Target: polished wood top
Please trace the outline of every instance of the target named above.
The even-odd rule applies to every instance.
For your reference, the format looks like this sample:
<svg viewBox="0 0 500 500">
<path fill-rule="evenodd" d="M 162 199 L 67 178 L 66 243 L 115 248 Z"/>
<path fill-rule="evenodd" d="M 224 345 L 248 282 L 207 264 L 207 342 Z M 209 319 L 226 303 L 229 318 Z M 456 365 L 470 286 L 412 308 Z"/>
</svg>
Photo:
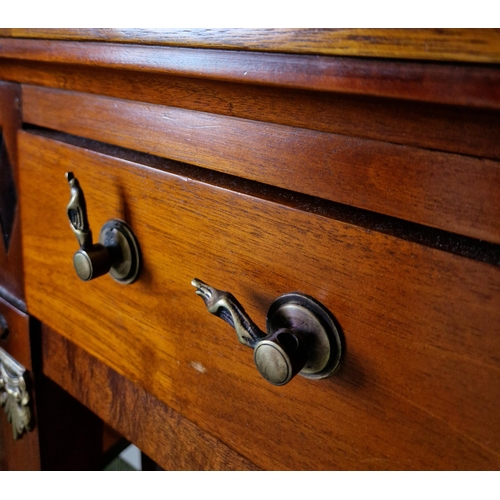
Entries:
<svg viewBox="0 0 500 500">
<path fill-rule="evenodd" d="M 58 68 L 73 65 L 89 68 L 116 71 L 124 70 L 165 76 L 284 88 L 412 100 L 416 101 L 500 109 L 500 72 L 492 65 L 444 64 L 433 62 L 402 61 L 347 57 L 333 57 L 321 55 L 303 55 L 210 49 L 196 50 L 184 47 L 164 47 L 127 44 L 5 38 L 0 37 L 0 73 L 5 65 L 14 62 L 23 63 L 30 67 L 34 64 L 56 64 Z"/>
<path fill-rule="evenodd" d="M 458 61 L 480 63 L 500 63 L 500 29 L 494 29 L 238 29 L 84 29 L 55 29 L 5 28 L 0 30 L 0 36 L 4 37 L 99 41 L 188 47 L 230 49 L 309 54 L 446 61 Z"/>
</svg>

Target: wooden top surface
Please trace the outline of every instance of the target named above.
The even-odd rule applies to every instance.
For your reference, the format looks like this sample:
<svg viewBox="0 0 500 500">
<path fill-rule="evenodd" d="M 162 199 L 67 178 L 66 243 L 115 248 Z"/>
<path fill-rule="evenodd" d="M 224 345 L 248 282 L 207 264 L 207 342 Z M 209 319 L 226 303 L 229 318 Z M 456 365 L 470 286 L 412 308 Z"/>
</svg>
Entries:
<svg viewBox="0 0 500 500">
<path fill-rule="evenodd" d="M 500 29 L 494 29 L 237 29 L 63 29 L 1 28 L 0 33 L 1 37 L 28 38 L 39 38 L 61 40 L 78 40 L 160 45 L 186 47 L 249 50 L 303 54 L 315 54 L 400 59 L 469 62 L 476 63 L 500 63 Z"/>
<path fill-rule="evenodd" d="M 276 87 L 401 99 L 486 108 L 500 108 L 500 74 L 497 67 L 491 65 L 445 64 L 430 62 L 402 61 L 347 57 L 333 57 L 322 55 L 303 55 L 210 49 L 196 50 L 184 47 L 167 47 L 135 45 L 131 44 L 8 38 L 0 37 L 0 58 L 3 65 L 10 62 L 50 64 L 58 67 L 72 65 L 117 71 L 122 70 L 144 72 L 152 74 Z"/>
</svg>

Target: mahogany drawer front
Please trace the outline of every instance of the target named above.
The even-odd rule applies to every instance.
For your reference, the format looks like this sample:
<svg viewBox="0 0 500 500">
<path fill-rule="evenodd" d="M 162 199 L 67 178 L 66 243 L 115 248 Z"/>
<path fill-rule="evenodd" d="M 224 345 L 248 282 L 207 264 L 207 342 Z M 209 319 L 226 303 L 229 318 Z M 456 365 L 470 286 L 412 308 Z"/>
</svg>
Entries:
<svg viewBox="0 0 500 500">
<path fill-rule="evenodd" d="M 263 469 L 409 469 L 434 468 L 495 469 L 500 465 L 498 352 L 500 268 L 367 230 L 285 203 L 246 194 L 23 132 L 19 133 L 25 280 L 29 312 Z M 346 352 L 341 370 L 328 380 L 312 381 L 297 377 L 285 387 L 273 387 L 258 375 L 249 349 L 239 344 L 232 328 L 210 315 L 190 284 L 194 276 L 235 295 L 261 327 L 270 303 L 284 292 L 299 291 L 317 298 L 334 314 L 345 336 Z M 80 282 L 73 269 L 72 256 L 78 246 L 65 215 L 70 193 L 63 173 L 73 170 L 85 192 L 91 227 L 95 235 L 107 220 L 120 217 L 131 225 L 140 243 L 144 265 L 138 282 L 124 286 L 105 276 L 90 282 Z"/>
<path fill-rule="evenodd" d="M 266 184 L 455 233 L 500 244 L 500 168 L 496 160 L 445 152 L 353 136 L 348 128 L 340 133 L 331 133 L 302 127 L 263 122 L 268 116 L 252 120 L 170 106 L 164 106 L 75 92 L 23 85 L 23 120 L 27 123 L 68 133 L 234 175 Z M 420 128 L 437 127 L 431 117 L 420 118 Z M 378 113 L 373 111 L 375 123 L 384 113 L 387 103 L 381 102 Z M 412 111 L 401 106 L 400 113 L 412 115 Z M 495 129 L 493 124 L 482 135 L 487 136 Z M 444 123 L 435 130 L 435 135 L 439 135 Z M 355 134 L 366 134 L 366 130 L 358 130 Z M 206 101 L 206 94 L 199 98 Z M 361 114 L 364 105 L 360 103 Z"/>
</svg>

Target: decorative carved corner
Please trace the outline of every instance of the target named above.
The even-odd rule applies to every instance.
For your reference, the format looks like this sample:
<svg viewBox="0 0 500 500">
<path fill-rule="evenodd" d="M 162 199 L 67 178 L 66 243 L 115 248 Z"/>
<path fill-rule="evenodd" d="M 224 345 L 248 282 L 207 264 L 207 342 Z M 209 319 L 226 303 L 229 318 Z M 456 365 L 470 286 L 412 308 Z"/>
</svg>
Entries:
<svg viewBox="0 0 500 500">
<path fill-rule="evenodd" d="M 29 406 L 30 398 L 26 386 L 26 381 L 24 377 L 26 371 L 24 367 L 20 364 L 5 351 L 0 347 L 0 405 L 4 408 L 9 422 L 12 426 L 14 439 L 19 439 L 24 433 L 31 430 L 31 412 Z"/>
</svg>

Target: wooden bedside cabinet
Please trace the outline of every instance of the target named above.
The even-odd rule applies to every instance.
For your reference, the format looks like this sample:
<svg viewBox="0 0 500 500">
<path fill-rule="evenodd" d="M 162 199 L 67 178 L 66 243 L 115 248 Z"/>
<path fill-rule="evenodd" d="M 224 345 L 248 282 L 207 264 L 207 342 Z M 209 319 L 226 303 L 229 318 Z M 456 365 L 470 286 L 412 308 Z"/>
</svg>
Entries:
<svg viewBox="0 0 500 500">
<path fill-rule="evenodd" d="M 20 84 L 22 95 L 22 126 L 17 126 L 23 279 L 27 312 L 41 322 L 42 373 L 71 394 L 165 469 L 291 469 L 295 470 L 376 469 L 497 469 L 499 465 L 499 421 L 500 227 L 498 122 L 500 101 L 499 36 L 496 30 L 477 32 L 482 49 L 469 42 L 469 31 L 395 30 L 388 50 L 355 43 L 339 48 L 345 33 L 332 30 L 282 30 L 210 32 L 129 32 L 114 36 L 108 31 L 6 31 L 0 42 L 0 78 Z M 402 53 L 400 36 L 414 37 Z M 425 38 L 437 51 L 425 52 L 421 43 Z"/>
</svg>

